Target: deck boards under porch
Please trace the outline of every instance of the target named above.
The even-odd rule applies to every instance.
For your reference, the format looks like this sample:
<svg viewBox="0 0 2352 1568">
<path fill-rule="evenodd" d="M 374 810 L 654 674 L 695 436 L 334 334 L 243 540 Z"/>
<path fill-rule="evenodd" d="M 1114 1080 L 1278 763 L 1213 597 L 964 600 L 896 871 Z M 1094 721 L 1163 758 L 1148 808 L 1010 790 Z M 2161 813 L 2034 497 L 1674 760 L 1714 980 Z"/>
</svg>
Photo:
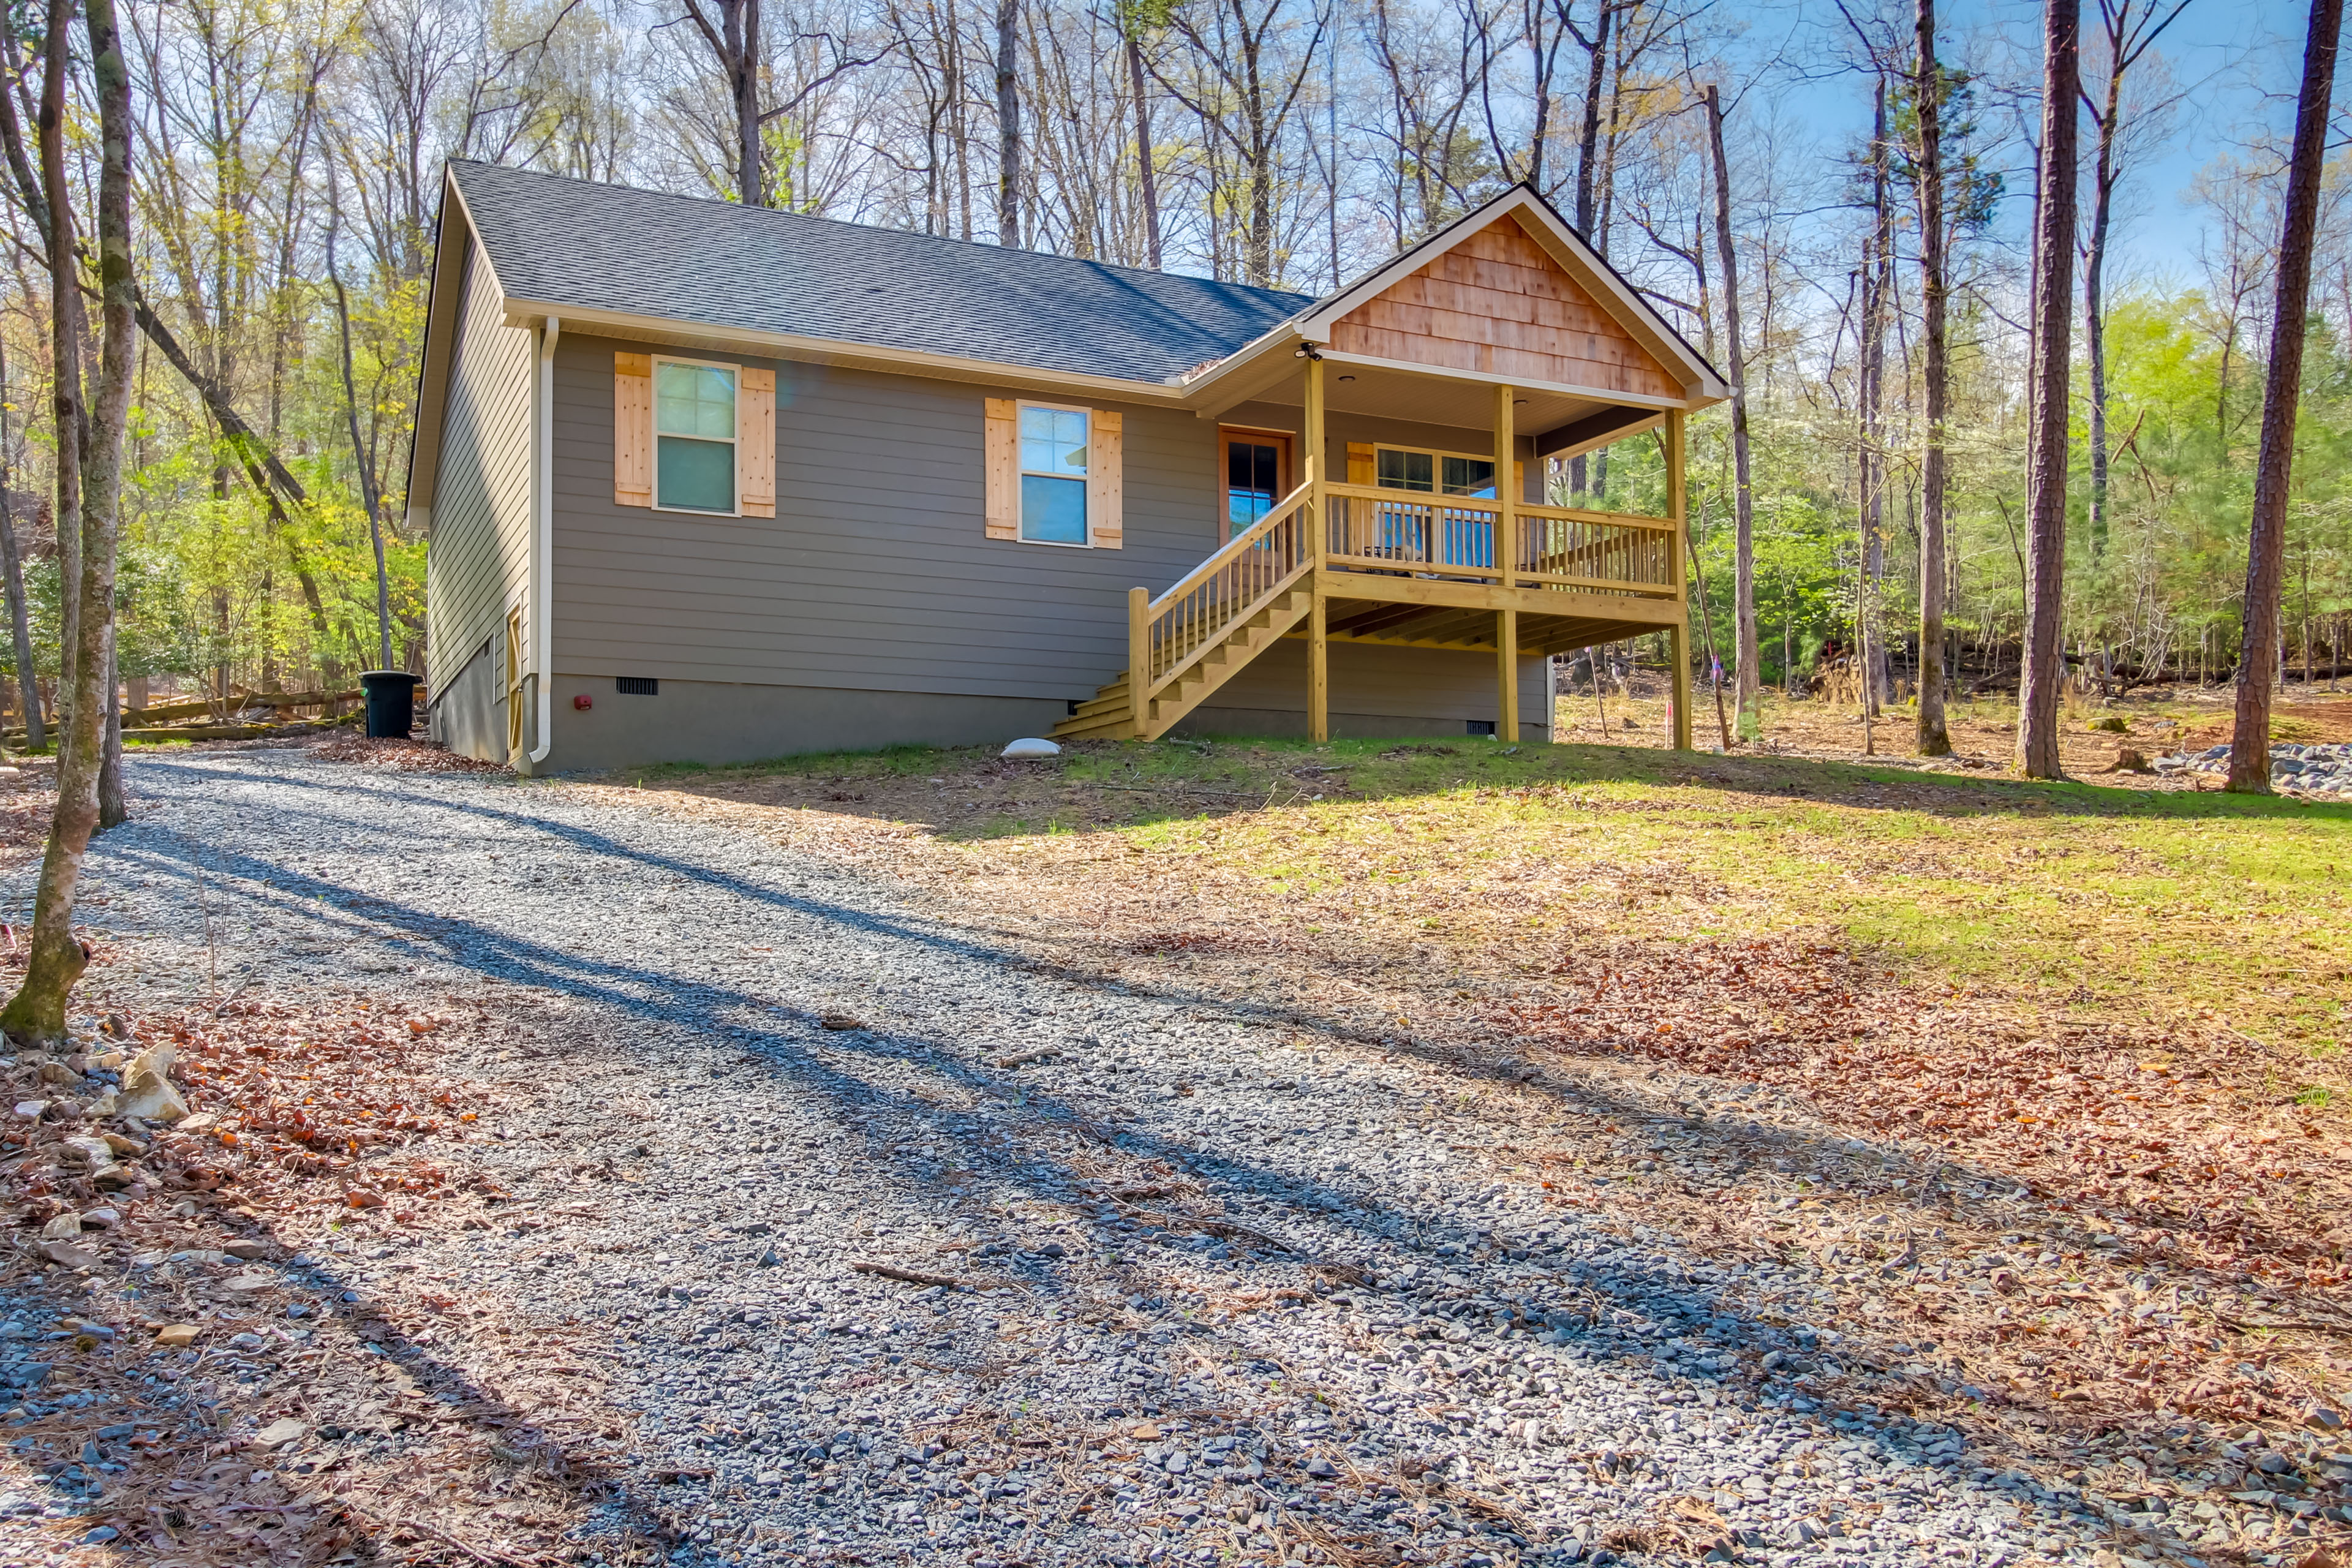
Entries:
<svg viewBox="0 0 2352 1568">
<path fill-rule="evenodd" d="M 1501 586 L 1497 584 L 1327 570 L 1318 575 L 1317 591 L 1325 602 L 1326 634 L 1330 640 L 1417 647 L 1497 651 L 1498 611 L 1517 612 L 1517 651 L 1526 656 L 1556 654 L 1644 635 L 1680 625 L 1685 612 L 1678 600 Z M 1307 637 L 1303 627 L 1289 636 Z"/>
</svg>

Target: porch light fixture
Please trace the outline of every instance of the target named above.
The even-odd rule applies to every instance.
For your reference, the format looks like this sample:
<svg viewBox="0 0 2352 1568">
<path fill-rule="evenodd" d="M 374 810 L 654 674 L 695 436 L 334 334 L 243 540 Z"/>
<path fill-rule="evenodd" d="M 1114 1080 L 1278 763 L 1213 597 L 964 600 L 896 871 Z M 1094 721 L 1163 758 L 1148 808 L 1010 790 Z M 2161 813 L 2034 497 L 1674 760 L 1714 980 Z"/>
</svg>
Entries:
<svg viewBox="0 0 2352 1568">
<path fill-rule="evenodd" d="M 1353 382 L 1357 378 L 1352 374 L 1342 374 L 1336 379 L 1342 383 L 1347 383 Z"/>
</svg>

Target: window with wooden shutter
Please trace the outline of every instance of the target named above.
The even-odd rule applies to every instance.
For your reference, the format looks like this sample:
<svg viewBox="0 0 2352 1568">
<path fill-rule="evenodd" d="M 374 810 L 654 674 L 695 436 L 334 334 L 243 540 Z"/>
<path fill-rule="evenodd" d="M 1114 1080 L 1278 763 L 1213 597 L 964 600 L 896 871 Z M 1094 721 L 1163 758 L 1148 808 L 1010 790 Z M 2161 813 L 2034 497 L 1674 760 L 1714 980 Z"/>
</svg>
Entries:
<svg viewBox="0 0 2352 1568">
<path fill-rule="evenodd" d="M 1093 413 L 1087 481 L 1089 534 L 1092 543 L 1099 548 L 1123 549 L 1123 417 L 1119 413 L 1099 411 Z"/>
<path fill-rule="evenodd" d="M 775 516 L 775 372 L 772 369 L 746 367 L 740 371 L 740 391 L 738 403 L 737 479 L 740 513 L 750 516 L 771 517 Z"/>
<path fill-rule="evenodd" d="M 738 515 L 740 368 L 735 364 L 656 356 L 654 366 L 654 505 L 662 510 Z"/>
<path fill-rule="evenodd" d="M 653 504 L 654 428 L 651 355 L 622 352 L 614 354 L 614 479 L 615 504 L 647 508 Z"/>
<path fill-rule="evenodd" d="M 984 519 L 988 539 L 1083 548 L 1123 549 L 1123 416 L 1116 412 L 989 397 L 983 406 Z"/>
<path fill-rule="evenodd" d="M 1017 404 L 1013 399 L 991 398 L 984 400 L 984 520 L 987 539 L 1012 541 L 1019 539 L 1019 444 Z"/>
</svg>

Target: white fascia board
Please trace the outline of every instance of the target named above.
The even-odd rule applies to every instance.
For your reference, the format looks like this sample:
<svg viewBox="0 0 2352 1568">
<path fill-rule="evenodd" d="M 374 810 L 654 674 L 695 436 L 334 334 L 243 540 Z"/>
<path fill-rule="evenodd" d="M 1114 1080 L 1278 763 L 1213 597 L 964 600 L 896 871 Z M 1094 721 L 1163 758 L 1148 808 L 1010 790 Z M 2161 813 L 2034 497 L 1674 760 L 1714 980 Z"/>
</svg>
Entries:
<svg viewBox="0 0 2352 1568">
<path fill-rule="evenodd" d="M 1183 389 L 1165 384 L 1075 373 L 836 340 L 726 326 L 657 316 L 509 298 L 502 301 L 509 324 L 535 325 L 550 317 L 561 317 L 567 334 L 656 342 L 715 352 L 741 353 L 999 386 L 1087 394 L 1115 401 L 1174 405 L 1182 398 Z"/>
<path fill-rule="evenodd" d="M 454 361 L 457 319 L 464 307 L 462 258 L 469 251 L 480 252 L 480 265 L 490 268 L 453 174 L 445 170 L 442 205 L 436 220 L 436 244 L 430 280 L 405 493 L 429 508 L 437 488 L 442 419 L 446 406 L 446 377 Z"/>
<path fill-rule="evenodd" d="M 1508 385 L 1514 388 L 1568 396 L 1605 405 L 1667 409 L 1688 409 L 1702 405 L 1705 399 L 1678 398 L 1526 379 L 1498 373 L 1478 372 L 1414 362 L 1400 361 L 1325 349 L 1318 356 L 1327 363 L 1486 385 Z"/>
</svg>

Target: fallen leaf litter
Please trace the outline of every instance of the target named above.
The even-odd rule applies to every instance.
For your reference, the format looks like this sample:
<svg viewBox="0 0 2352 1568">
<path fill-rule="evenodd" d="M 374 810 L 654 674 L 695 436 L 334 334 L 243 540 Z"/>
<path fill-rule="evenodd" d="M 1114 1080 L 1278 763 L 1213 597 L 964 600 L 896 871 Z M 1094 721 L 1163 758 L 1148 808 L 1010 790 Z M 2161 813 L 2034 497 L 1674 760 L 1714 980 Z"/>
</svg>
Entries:
<svg viewBox="0 0 2352 1568">
<path fill-rule="evenodd" d="M 1936 1380 L 1879 1364 L 1892 1328 L 1739 1316 L 1759 1289 L 1814 1292 L 1816 1273 L 1706 1242 L 1682 1216 L 1565 1201 L 1509 1143 L 1552 1121 L 1529 1100 L 1590 1042 L 1525 1046 L 1507 1064 L 1434 1028 L 1322 1031 L 1146 973 L 1105 984 L 1060 944 L 1016 942 L 824 859 L 568 793 L 531 800 L 529 818 L 610 846 L 565 863 L 520 826 L 500 842 L 562 876 L 596 874 L 624 923 L 499 883 L 367 886 L 363 854 L 332 867 L 338 905 L 272 917 L 331 929 L 350 954 L 425 944 L 463 963 L 351 996 L 139 1015 L 112 963 L 92 979 L 141 1039 L 172 1036 L 195 1131 L 131 1130 L 142 1180 L 120 1188 L 76 1315 L 77 1270 L 18 1256 L 0 1287 L 54 1313 L 96 1398 L 22 1419 L 94 1444 L 112 1405 L 171 1409 L 189 1431 L 100 1481 L 99 1505 L 155 1499 L 97 1530 L 208 1563 L 176 1530 L 257 1561 L 355 1543 L 404 1561 L 827 1560 L 1140 1561 L 1168 1552 L 1346 1563 L 1508 1561 L 1672 1550 L 1901 1562 L 1929 1534 L 2003 1542 L 2012 1562 L 2185 1540 L 2208 1559 L 2304 1550 L 2330 1477 L 2284 1430 L 2184 1427 L 2165 1472 L 2116 1491 L 2128 1444 L 2028 1408 L 1953 1405 Z M 258 1343 L 172 1352 L 214 1407 L 170 1406 L 128 1342 L 142 1272 Z M 198 831 L 220 853 L 325 858 L 297 792 L 227 822 L 191 786 L 161 785 L 156 833 Z M 668 965 L 680 1014 L 649 1026 L 625 996 L 516 983 L 530 966 Z M 517 805 L 494 782 L 441 779 L 405 830 L 428 837 Z M 709 931 L 750 921 L 773 952 L 817 949 L 746 986 L 714 963 Z M 1658 1105 L 1606 1062 L 1573 1086 L 1613 1136 Z M 972 1282 L 919 1266 L 949 1256 L 999 1270 L 1008 1284 L 983 1293 L 887 1278 L 856 1286 L 857 1262 Z M 124 1257 L 167 1196 L 204 1258 Z M 1068 1060 L 1047 1086 L 992 1064 L 1046 1033 Z M 235 1292 L 240 1240 L 274 1247 L 271 1287 Z M 55 1183 L 17 1197 L 25 1222 L 96 1197 Z M 61 1137 L 34 1133 L 8 1179 L 37 1159 L 71 1184 Z M 483 1131 L 485 1113 L 565 1146 L 550 1154 Z M 16 1093 L 96 1100 L 102 1084 L 39 1079 Z M 374 1444 L 363 1476 L 326 1444 Z M 1649 1174 L 1633 1159 L 1605 1167 L 1621 1189 Z M 680 868 L 701 899 L 668 912 Z M 1809 1317 L 1847 1321 L 1816 1295 Z"/>
</svg>

